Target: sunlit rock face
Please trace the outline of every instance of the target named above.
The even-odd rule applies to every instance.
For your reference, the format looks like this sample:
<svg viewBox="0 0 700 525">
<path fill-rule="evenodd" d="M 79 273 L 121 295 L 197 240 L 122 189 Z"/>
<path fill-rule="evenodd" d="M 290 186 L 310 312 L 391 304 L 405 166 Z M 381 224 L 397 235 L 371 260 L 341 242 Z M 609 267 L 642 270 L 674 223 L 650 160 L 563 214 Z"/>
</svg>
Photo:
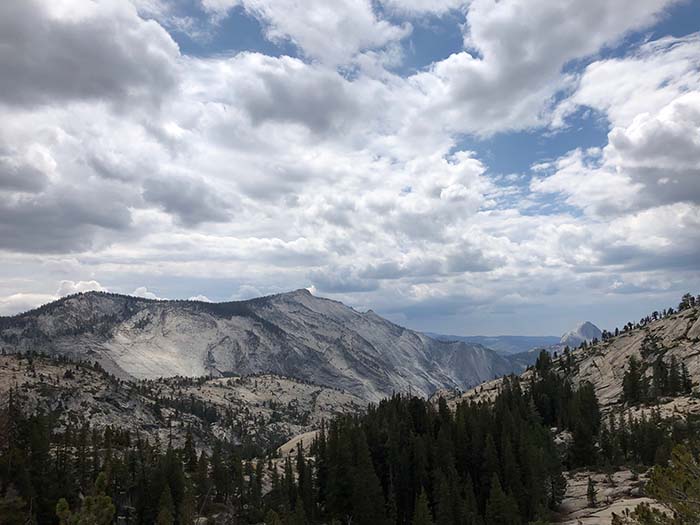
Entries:
<svg viewBox="0 0 700 525">
<path fill-rule="evenodd" d="M 560 345 L 575 348 L 584 342 L 590 343 L 594 340 L 602 340 L 602 333 L 600 329 L 589 321 L 585 321 L 580 323 L 572 330 L 563 335 L 560 341 Z"/>
</svg>

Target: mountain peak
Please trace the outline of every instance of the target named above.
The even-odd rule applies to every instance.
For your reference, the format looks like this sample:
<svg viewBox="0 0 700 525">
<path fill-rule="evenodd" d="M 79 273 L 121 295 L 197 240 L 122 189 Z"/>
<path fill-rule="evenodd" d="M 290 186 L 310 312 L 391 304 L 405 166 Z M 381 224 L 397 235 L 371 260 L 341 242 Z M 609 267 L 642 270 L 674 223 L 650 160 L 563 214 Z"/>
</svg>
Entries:
<svg viewBox="0 0 700 525">
<path fill-rule="evenodd" d="M 219 303 L 196 303 L 188 301 L 159 301 L 98 292 L 69 297 L 23 315 L 0 321 L 0 348 L 10 352 L 36 350 L 77 360 L 98 360 L 106 371 L 123 378 L 155 379 L 161 377 L 235 374 L 240 376 L 271 373 L 349 391 L 368 401 L 377 401 L 393 392 L 412 392 L 427 396 L 438 388 L 464 388 L 515 370 L 514 365 L 494 353 L 484 353 L 483 348 L 473 345 L 439 342 L 394 324 L 374 313 L 363 314 L 340 302 L 314 295 L 306 288 L 250 300 Z"/>
<path fill-rule="evenodd" d="M 583 321 L 578 323 L 574 329 L 567 332 L 563 335 L 559 343 L 571 347 L 577 347 L 584 341 L 589 343 L 595 339 L 601 340 L 602 336 L 602 332 L 598 327 L 589 321 Z"/>
</svg>

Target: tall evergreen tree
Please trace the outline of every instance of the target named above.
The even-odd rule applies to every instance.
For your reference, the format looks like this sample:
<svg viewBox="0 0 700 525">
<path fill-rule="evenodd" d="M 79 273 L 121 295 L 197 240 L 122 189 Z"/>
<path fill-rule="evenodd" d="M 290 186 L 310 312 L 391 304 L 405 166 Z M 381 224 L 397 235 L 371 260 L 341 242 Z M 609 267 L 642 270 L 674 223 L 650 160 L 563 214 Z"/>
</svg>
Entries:
<svg viewBox="0 0 700 525">
<path fill-rule="evenodd" d="M 175 521 L 175 509 L 170 488 L 167 484 L 162 493 L 159 503 L 159 509 L 156 521 L 156 525 L 173 525 Z"/>
<path fill-rule="evenodd" d="M 497 475 L 493 475 L 488 501 L 486 506 L 485 519 L 486 525 L 520 525 L 521 521 L 519 515 L 517 504 L 512 496 L 506 494 L 503 490 Z"/>
<path fill-rule="evenodd" d="M 364 432 L 360 428 L 356 432 L 356 463 L 353 474 L 353 487 L 352 491 L 353 505 L 353 521 L 362 524 L 381 524 L 385 522 L 384 500 L 381 486 L 374 469 L 371 459 L 369 450 Z"/>
<path fill-rule="evenodd" d="M 411 523 L 413 525 L 433 525 L 433 521 L 426 492 L 422 490 L 416 501 L 414 513 Z"/>
</svg>

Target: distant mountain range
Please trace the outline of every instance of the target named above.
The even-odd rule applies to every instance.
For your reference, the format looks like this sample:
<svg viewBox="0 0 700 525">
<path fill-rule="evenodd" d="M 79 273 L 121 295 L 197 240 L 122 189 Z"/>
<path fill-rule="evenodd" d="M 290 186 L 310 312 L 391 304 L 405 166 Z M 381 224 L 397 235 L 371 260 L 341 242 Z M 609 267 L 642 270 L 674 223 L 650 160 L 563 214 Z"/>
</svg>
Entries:
<svg viewBox="0 0 700 525">
<path fill-rule="evenodd" d="M 20 315 L 0 318 L 0 347 L 4 352 L 33 351 L 99 362 L 106 370 L 120 377 L 143 379 L 178 376 L 216 376 L 270 373 L 348 391 L 367 401 L 376 401 L 395 392 L 410 392 L 426 396 L 441 388 L 465 389 L 504 374 L 522 371 L 529 363 L 530 357 L 502 355 L 476 342 L 438 340 L 389 322 L 373 312 L 359 312 L 339 302 L 314 296 L 305 289 L 244 301 L 221 303 L 153 300 L 101 292 L 90 292 L 67 297 Z"/>
<path fill-rule="evenodd" d="M 625 373 L 629 368 L 629 362 L 632 357 L 638 360 L 640 368 L 650 381 L 655 366 L 662 362 L 670 367 L 674 359 L 678 368 L 683 364 L 695 386 L 700 382 L 700 307 L 694 306 L 658 319 L 650 318 L 640 325 L 621 331 L 618 336 L 610 337 L 603 341 L 601 337 L 592 337 L 598 342 L 573 351 L 569 377 L 574 385 L 589 381 L 594 387 L 599 402 L 603 411 L 622 410 L 630 407 L 621 402 Z M 657 406 L 664 417 L 680 413 L 700 413 L 700 402 L 696 399 L 697 387 L 692 397 L 682 396 L 660 396 Z M 458 399 L 485 400 L 494 398 L 502 381 L 497 379 L 466 393 L 456 395 Z M 595 326 L 581 322 L 575 330 L 564 335 L 556 348 L 568 342 L 576 342 L 582 335 L 595 336 Z M 533 371 L 526 371 L 521 376 L 524 383 L 531 377 Z"/>
<path fill-rule="evenodd" d="M 429 336 L 442 341 L 461 341 L 467 343 L 479 344 L 505 355 L 512 355 L 527 352 L 533 349 L 540 348 L 546 348 L 558 344 L 562 337 L 550 336 L 517 336 L 513 335 L 497 336 L 460 336 L 439 334 L 428 332 Z"/>
<path fill-rule="evenodd" d="M 524 354 L 540 349 L 546 349 L 551 352 L 563 350 L 567 346 L 573 349 L 578 347 L 584 341 L 589 343 L 593 341 L 602 339 L 602 331 L 590 321 L 579 322 L 576 327 L 560 337 L 552 336 L 517 336 L 513 335 L 499 336 L 461 336 L 437 334 L 428 332 L 429 337 L 442 341 L 457 341 L 472 344 L 478 344 L 508 356 L 519 356 L 525 358 Z"/>
</svg>

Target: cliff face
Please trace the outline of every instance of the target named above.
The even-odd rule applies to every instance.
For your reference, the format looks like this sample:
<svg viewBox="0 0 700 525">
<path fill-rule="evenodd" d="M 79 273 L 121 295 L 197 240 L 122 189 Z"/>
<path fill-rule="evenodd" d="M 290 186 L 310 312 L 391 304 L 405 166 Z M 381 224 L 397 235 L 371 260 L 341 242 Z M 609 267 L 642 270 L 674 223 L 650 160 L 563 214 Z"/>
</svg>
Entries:
<svg viewBox="0 0 700 525">
<path fill-rule="evenodd" d="M 159 301 L 95 292 L 68 297 L 19 316 L 0 319 L 0 344 L 6 352 L 31 350 L 99 362 L 107 371 L 124 378 L 150 379 L 158 377 L 272 373 L 349 391 L 367 401 L 376 401 L 395 392 L 410 392 L 428 396 L 439 388 L 465 389 L 500 375 L 521 370 L 520 366 L 478 344 L 436 341 L 422 334 L 396 325 L 371 312 L 359 312 L 338 302 L 313 296 L 306 289 L 293 292 L 240 302 L 210 303 L 191 301 Z"/>
</svg>

